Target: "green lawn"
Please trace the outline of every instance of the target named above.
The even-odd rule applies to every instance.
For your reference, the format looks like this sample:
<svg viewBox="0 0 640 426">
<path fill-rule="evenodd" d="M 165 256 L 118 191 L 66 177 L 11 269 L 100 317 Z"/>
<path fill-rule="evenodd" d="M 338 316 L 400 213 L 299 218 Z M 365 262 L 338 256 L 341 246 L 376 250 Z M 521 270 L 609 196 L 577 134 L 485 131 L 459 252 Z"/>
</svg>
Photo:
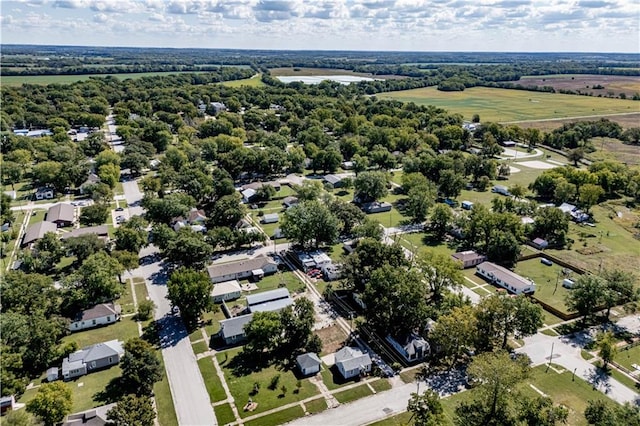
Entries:
<svg viewBox="0 0 640 426">
<path fill-rule="evenodd" d="M 44 221 L 46 214 L 47 210 L 36 209 L 38 210 L 33 210 L 32 216 L 30 217 L 28 225 L 30 226 L 37 223 Z"/>
<path fill-rule="evenodd" d="M 257 290 L 250 292 L 243 292 L 243 294 L 253 294 L 278 288 L 284 283 L 286 287 L 291 293 L 300 290 L 304 290 L 305 286 L 295 275 L 292 271 L 286 271 L 266 276 L 256 283 L 258 287 Z"/>
<path fill-rule="evenodd" d="M 157 351 L 158 356 L 163 366 L 163 377 L 161 381 L 155 383 L 153 389 L 156 406 L 158 413 L 158 421 L 161 426 L 178 426 L 177 416 L 175 412 L 175 409 L 166 373 L 164 366 L 163 359 L 160 351 Z"/>
<path fill-rule="evenodd" d="M 258 418 L 254 420 L 243 422 L 245 426 L 272 426 L 281 425 L 289 422 L 293 420 L 305 416 L 301 406 L 297 405 L 286 409 L 282 410 L 269 415 L 263 416 Z"/>
<path fill-rule="evenodd" d="M 640 364 L 640 345 L 629 349 L 618 349 L 618 352 L 615 358 L 615 361 L 624 367 L 632 371 L 634 370 L 633 364 Z"/>
<path fill-rule="evenodd" d="M 324 364 L 322 365 L 321 374 L 322 378 L 325 385 L 329 390 L 334 390 L 355 383 L 356 379 L 352 379 L 345 381 L 335 367 L 329 368 Z"/>
<path fill-rule="evenodd" d="M 245 79 L 228 81 L 223 82 L 219 83 L 228 87 L 240 87 L 244 86 L 255 87 L 263 87 L 266 85 L 262 81 L 259 75 L 257 77 L 253 77 Z"/>
<path fill-rule="evenodd" d="M 138 336 L 138 329 L 135 321 L 131 317 L 123 318 L 116 323 L 96 328 L 73 333 L 61 339 L 63 344 L 73 341 L 77 342 L 78 346 L 81 348 L 98 343 L 116 339 L 125 342 L 130 339 Z"/>
<path fill-rule="evenodd" d="M 292 371 L 278 370 L 272 366 L 255 371 L 255 366 L 251 365 L 251 361 L 239 355 L 241 349 L 237 348 L 216 355 L 224 373 L 225 378 L 242 418 L 308 398 L 317 394 L 319 390 L 307 379 L 301 379 L 302 386 L 299 393 L 294 393 L 298 379 Z M 252 412 L 246 412 L 242 409 L 250 397 L 259 406 Z M 268 389 L 273 376 L 280 375 L 279 382 L 275 390 Z M 260 386 L 258 394 L 251 395 L 256 381 Z M 286 386 L 287 392 L 282 395 L 281 386 Z"/>
<path fill-rule="evenodd" d="M 218 333 L 220 328 L 219 321 L 226 319 L 224 314 L 220 308 L 215 312 L 208 312 L 202 315 L 202 320 L 205 325 L 204 328 L 208 336 L 210 337 Z"/>
<path fill-rule="evenodd" d="M 565 303 L 565 299 L 571 290 L 567 289 L 561 285 L 564 277 L 562 274 L 562 267 L 556 264 L 549 266 L 542 264 L 539 258 L 518 262 L 515 268 L 516 273 L 531 279 L 535 282 L 536 286 L 534 297 L 542 301 L 563 312 L 570 313 Z M 576 272 L 571 272 L 571 277 L 575 279 L 579 276 Z"/>
<path fill-rule="evenodd" d="M 192 347 L 194 354 L 199 355 L 197 354 L 203 353 L 209 350 L 209 347 L 208 342 L 203 341 L 199 341 L 199 342 L 194 343 L 193 342 Z"/>
<path fill-rule="evenodd" d="M 2 84 L 9 86 L 19 86 L 23 84 L 38 84 L 42 85 L 55 84 L 69 84 L 90 79 L 92 77 L 105 77 L 109 76 L 117 78 L 119 80 L 158 76 L 166 75 L 202 72 L 203 71 L 187 71 L 183 72 L 154 72 L 132 73 L 104 74 L 63 75 L 45 75 L 23 76 L 2 76 Z"/>
<path fill-rule="evenodd" d="M 229 424 L 235 422 L 236 419 L 231 407 L 229 404 L 223 404 L 214 407 L 214 411 L 219 425 L 224 425 Z"/>
<path fill-rule="evenodd" d="M 134 287 L 136 298 L 139 304 L 140 303 L 148 299 L 148 291 L 145 283 L 144 282 L 140 284 L 134 284 Z"/>
<path fill-rule="evenodd" d="M 211 358 L 208 357 L 198 360 L 198 365 L 206 386 L 211 402 L 216 402 L 225 400 L 227 397 L 216 371 L 215 367 Z"/>
<path fill-rule="evenodd" d="M 121 370 L 119 366 L 113 366 L 111 368 L 82 376 L 66 383 L 73 392 L 73 407 L 72 412 L 78 412 L 102 405 L 104 403 L 96 397 L 98 393 L 104 390 L 111 380 L 121 375 Z"/>
<path fill-rule="evenodd" d="M 434 87 L 424 88 L 375 94 L 377 98 L 399 100 L 405 102 L 413 102 L 419 105 L 432 105 L 446 109 L 450 112 L 462 114 L 466 119 L 471 119 L 474 114 L 479 113 L 483 122 L 495 121 L 502 122 L 560 118 L 580 116 L 637 112 L 639 107 L 634 101 L 630 100 L 613 99 L 538 92 L 525 92 L 517 90 L 507 89 L 478 87 L 468 88 L 460 92 L 443 92 Z"/>
<path fill-rule="evenodd" d="M 362 385 L 349 389 L 334 394 L 334 397 L 341 403 L 347 403 L 373 394 L 370 388 L 366 384 L 362 384 Z"/>
<path fill-rule="evenodd" d="M 383 378 L 384 379 L 377 380 L 370 383 L 370 384 L 374 389 L 376 392 L 380 392 L 385 391 L 391 389 L 391 385 L 388 380 Z"/>
<path fill-rule="evenodd" d="M 319 398 L 305 403 L 306 411 L 310 414 L 315 414 L 323 411 L 328 408 L 327 407 L 326 400 L 323 398 Z"/>
</svg>

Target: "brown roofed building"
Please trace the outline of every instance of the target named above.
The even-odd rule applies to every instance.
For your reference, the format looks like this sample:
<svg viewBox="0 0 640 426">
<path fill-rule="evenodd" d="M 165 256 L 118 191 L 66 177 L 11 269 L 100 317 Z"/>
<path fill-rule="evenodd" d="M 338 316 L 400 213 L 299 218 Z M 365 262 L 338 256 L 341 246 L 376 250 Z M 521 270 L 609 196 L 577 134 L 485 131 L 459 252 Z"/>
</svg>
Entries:
<svg viewBox="0 0 640 426">
<path fill-rule="evenodd" d="M 54 223 L 46 221 L 42 221 L 32 225 L 27 229 L 25 233 L 22 241 L 22 245 L 25 246 L 30 244 L 44 237 L 47 232 L 57 233 L 57 225 Z"/>
<path fill-rule="evenodd" d="M 479 254 L 472 250 L 467 250 L 469 251 L 458 252 L 452 255 L 453 260 L 459 261 L 462 265 L 462 269 L 470 268 L 479 264 L 486 260 L 486 256 Z"/>
<path fill-rule="evenodd" d="M 49 208 L 46 215 L 46 221 L 55 223 L 59 227 L 71 226 L 75 220 L 75 208 L 69 204 L 63 203 L 58 203 Z"/>
<path fill-rule="evenodd" d="M 99 238 L 108 239 L 108 225 L 100 225 L 98 226 L 87 227 L 74 229 L 61 235 L 61 238 L 64 240 L 69 238 L 76 237 L 84 235 L 93 234 L 97 235 Z"/>
</svg>

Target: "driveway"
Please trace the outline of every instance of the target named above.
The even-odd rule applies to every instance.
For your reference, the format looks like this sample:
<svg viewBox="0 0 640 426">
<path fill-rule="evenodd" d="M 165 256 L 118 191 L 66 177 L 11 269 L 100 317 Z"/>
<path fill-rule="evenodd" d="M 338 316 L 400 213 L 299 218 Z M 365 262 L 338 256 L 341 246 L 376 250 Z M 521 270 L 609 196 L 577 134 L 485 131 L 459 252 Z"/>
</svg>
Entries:
<svg viewBox="0 0 640 426">
<path fill-rule="evenodd" d="M 613 378 L 600 373 L 598 369 L 581 357 L 581 346 L 579 342 L 571 339 L 567 336 L 560 336 L 552 337 L 539 333 L 524 339 L 525 345 L 515 352 L 527 354 L 531 359 L 533 365 L 539 365 L 550 362 L 548 357 L 552 356 L 552 362 L 561 366 L 569 371 L 575 370 L 575 374 L 592 384 L 594 388 L 599 390 L 619 403 L 638 401 L 639 395 Z"/>
<path fill-rule="evenodd" d="M 160 340 L 164 362 L 179 425 L 197 426 L 202 425 L 217 425 L 217 421 L 210 402 L 209 397 L 185 328 L 180 318 L 172 315 L 170 302 L 167 298 L 167 278 L 156 247 L 152 245 L 143 249 L 140 254 L 141 266 L 132 272 L 134 276 L 141 276 L 145 278 L 149 296 L 156 305 L 155 318 L 160 325 Z"/>
</svg>

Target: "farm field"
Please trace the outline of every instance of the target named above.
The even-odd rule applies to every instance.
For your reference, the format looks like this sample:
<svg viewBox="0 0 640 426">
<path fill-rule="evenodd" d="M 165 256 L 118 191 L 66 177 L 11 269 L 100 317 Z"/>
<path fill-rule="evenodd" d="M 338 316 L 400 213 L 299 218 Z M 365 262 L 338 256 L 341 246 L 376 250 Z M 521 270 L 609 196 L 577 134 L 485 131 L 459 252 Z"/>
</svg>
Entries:
<svg viewBox="0 0 640 426">
<path fill-rule="evenodd" d="M 640 165 L 640 150 L 637 146 L 625 144 L 617 139 L 602 137 L 591 138 L 590 141 L 596 149 L 596 151 L 587 155 L 587 158 L 593 161 L 606 160 L 612 160 L 628 164 L 629 165 Z M 636 124 L 640 122 L 640 115 Z"/>
<path fill-rule="evenodd" d="M 640 93 L 640 78 L 636 76 L 622 76 L 590 74 L 552 74 L 554 75 L 534 76 L 523 76 L 517 83 L 529 85 L 550 86 L 557 90 L 573 90 L 605 96 L 612 92 L 617 97 L 620 93 L 624 93 L 627 97 L 631 97 L 636 93 Z M 593 86 L 602 86 L 602 89 L 594 89 Z"/>
<path fill-rule="evenodd" d="M 243 86 L 256 87 L 263 87 L 266 85 L 262 81 L 259 75 L 246 79 L 236 80 L 221 82 L 222 86 L 233 87 L 239 87 Z"/>
<path fill-rule="evenodd" d="M 433 87 L 401 91 L 376 94 L 379 99 L 391 99 L 407 102 L 414 102 L 420 105 L 432 105 L 444 108 L 451 112 L 462 114 L 465 119 L 471 119 L 474 114 L 478 113 L 483 122 L 491 121 L 502 122 L 604 115 L 640 112 L 640 105 L 637 101 L 583 96 L 521 91 L 517 90 L 479 87 L 468 88 L 461 92 L 446 92 L 440 91 Z"/>
<path fill-rule="evenodd" d="M 594 116 L 590 118 L 584 118 L 548 119 L 528 121 L 518 121 L 517 123 L 520 128 L 536 128 L 542 131 L 551 131 L 567 123 L 572 123 L 585 120 L 585 119 L 592 120 L 596 120 L 600 118 L 605 118 L 613 122 L 615 122 L 625 129 L 632 127 L 637 127 L 640 120 L 640 113 L 627 113 L 614 115 Z"/>
</svg>

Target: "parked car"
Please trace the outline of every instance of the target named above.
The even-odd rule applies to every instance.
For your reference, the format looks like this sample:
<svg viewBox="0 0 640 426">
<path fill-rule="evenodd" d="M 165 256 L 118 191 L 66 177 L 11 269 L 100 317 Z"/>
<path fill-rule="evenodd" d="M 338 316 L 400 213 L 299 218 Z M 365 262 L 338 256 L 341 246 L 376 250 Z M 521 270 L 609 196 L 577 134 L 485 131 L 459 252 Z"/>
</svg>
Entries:
<svg viewBox="0 0 640 426">
<path fill-rule="evenodd" d="M 126 221 L 126 218 L 125 217 L 120 215 L 116 217 L 116 221 L 118 224 L 122 223 Z"/>
<path fill-rule="evenodd" d="M 541 263 L 545 264 L 543 265 L 551 266 L 553 265 L 552 261 L 548 260 L 550 259 L 545 258 L 541 258 Z"/>
<path fill-rule="evenodd" d="M 124 210 L 124 209 L 123 207 L 119 207 L 114 210 L 119 212 Z"/>
</svg>

